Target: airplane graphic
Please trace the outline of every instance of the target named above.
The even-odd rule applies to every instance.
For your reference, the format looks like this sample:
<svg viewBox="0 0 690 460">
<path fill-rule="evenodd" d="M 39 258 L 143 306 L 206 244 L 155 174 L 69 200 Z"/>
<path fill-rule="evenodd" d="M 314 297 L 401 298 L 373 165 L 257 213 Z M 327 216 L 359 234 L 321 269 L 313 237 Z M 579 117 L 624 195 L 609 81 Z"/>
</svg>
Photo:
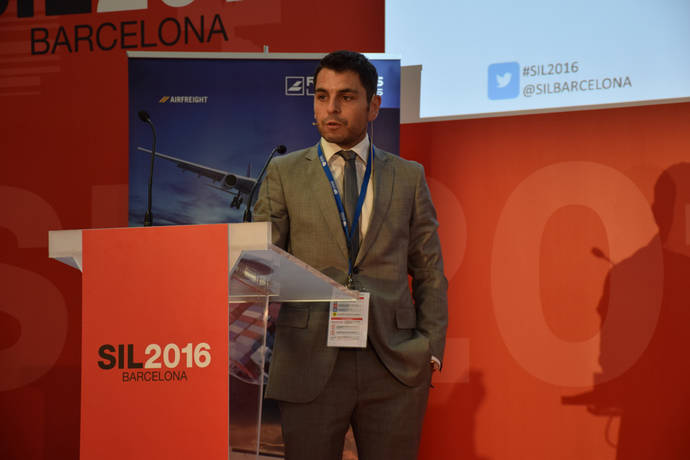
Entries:
<svg viewBox="0 0 690 460">
<path fill-rule="evenodd" d="M 247 175 L 243 176 L 188 161 L 175 157 L 156 152 L 155 156 L 174 163 L 180 169 L 194 173 L 199 177 L 203 176 L 211 179 L 212 183 L 205 185 L 220 190 L 233 196 L 230 207 L 238 209 L 249 194 L 258 180 L 250 177 L 251 164 L 248 166 Z M 137 150 L 150 154 L 152 150 L 139 146 Z"/>
</svg>

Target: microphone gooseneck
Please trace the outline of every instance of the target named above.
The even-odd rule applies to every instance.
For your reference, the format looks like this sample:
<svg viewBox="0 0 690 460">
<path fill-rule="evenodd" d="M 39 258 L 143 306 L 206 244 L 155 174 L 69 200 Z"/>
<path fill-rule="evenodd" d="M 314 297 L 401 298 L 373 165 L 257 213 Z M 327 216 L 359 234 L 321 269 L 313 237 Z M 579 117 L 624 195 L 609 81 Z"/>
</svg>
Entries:
<svg viewBox="0 0 690 460">
<path fill-rule="evenodd" d="M 151 127 L 153 139 L 152 141 L 151 158 L 150 173 L 148 183 L 147 208 L 144 219 L 144 226 L 153 226 L 152 205 L 152 192 L 153 176 L 156 147 L 156 133 L 154 125 L 149 114 L 144 110 L 139 110 L 138 115 L 139 119 Z"/>
<path fill-rule="evenodd" d="M 251 209 L 253 197 L 256 190 L 261 182 L 263 176 L 270 162 L 276 153 L 280 155 L 284 154 L 287 150 L 286 146 L 281 144 L 275 147 L 271 152 L 268 158 L 259 174 L 256 181 L 252 187 L 249 194 L 245 211 L 243 218 L 243 222 L 250 222 L 252 219 L 252 213 Z"/>
</svg>

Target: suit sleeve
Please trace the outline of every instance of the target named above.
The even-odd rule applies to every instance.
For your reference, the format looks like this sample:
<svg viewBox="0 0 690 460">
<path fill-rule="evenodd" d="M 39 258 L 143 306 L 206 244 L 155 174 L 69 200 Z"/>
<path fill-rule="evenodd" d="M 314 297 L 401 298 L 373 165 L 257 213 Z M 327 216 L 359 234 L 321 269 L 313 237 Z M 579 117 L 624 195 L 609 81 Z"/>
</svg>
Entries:
<svg viewBox="0 0 690 460">
<path fill-rule="evenodd" d="M 408 251 L 408 272 L 412 278 L 412 292 L 417 312 L 417 330 L 429 339 L 431 355 L 442 361 L 445 345 L 445 341 L 448 318 L 447 297 L 447 281 L 443 272 L 443 264 L 440 241 L 437 231 L 438 223 L 436 214 L 424 176 L 424 169 L 419 165 L 410 226 L 410 237 Z"/>
<path fill-rule="evenodd" d="M 253 221 L 260 222 L 271 222 L 272 226 L 272 240 L 273 244 L 288 251 L 289 231 L 290 226 L 288 209 L 287 209 L 282 181 L 278 165 L 278 161 L 274 160 L 269 164 L 265 178 L 262 183 L 259 192 L 258 198 L 255 205 L 253 215 Z"/>
</svg>

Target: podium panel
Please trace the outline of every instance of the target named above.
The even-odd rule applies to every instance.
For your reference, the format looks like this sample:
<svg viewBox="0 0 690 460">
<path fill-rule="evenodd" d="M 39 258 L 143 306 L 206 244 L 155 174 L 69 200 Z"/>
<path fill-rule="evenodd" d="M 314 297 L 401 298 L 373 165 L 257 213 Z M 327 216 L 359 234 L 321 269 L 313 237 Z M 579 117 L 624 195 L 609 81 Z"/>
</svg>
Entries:
<svg viewBox="0 0 690 460">
<path fill-rule="evenodd" d="M 178 459 L 241 460 L 259 457 L 260 452 L 279 456 L 279 436 L 275 422 L 262 428 L 263 392 L 272 345 L 270 326 L 277 316 L 280 301 L 353 301 L 359 296 L 270 243 L 270 225 L 266 223 L 57 231 L 49 233 L 49 256 L 83 272 L 82 346 L 81 459 Z"/>
<path fill-rule="evenodd" d="M 228 459 L 228 286 L 227 225 L 208 226 L 140 229 L 91 230 L 83 232 L 83 323 L 81 459 Z"/>
</svg>

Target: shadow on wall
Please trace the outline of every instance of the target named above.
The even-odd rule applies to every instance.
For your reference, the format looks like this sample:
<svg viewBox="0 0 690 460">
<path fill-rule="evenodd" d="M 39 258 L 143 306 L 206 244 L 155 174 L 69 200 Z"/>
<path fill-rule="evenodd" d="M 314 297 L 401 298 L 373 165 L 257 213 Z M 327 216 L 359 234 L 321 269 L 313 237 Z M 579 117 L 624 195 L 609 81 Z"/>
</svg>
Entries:
<svg viewBox="0 0 690 460">
<path fill-rule="evenodd" d="M 594 376 L 594 388 L 591 392 L 563 398 L 563 404 L 585 405 L 590 413 L 597 416 L 620 417 L 620 427 L 617 441 L 607 433 L 607 441 L 617 449 L 616 460 L 677 459 L 688 460 L 690 454 L 690 162 L 671 166 L 661 174 L 656 183 L 653 211 L 660 232 L 647 244 L 626 260 L 612 264 L 597 311 L 601 318 L 601 336 L 599 360 L 603 372 Z M 609 258 L 595 247 L 592 252 L 596 257 Z M 638 358 L 631 362 L 630 356 Z"/>
<path fill-rule="evenodd" d="M 437 423 L 444 424 L 451 420 L 453 425 L 452 436 L 435 436 L 432 442 L 426 443 L 422 449 L 423 458 L 435 459 L 448 458 L 448 453 L 453 453 L 452 458 L 467 460 L 488 460 L 488 458 L 477 454 L 475 441 L 476 435 L 476 419 L 478 411 L 486 396 L 486 388 L 482 373 L 475 369 L 470 369 L 468 378 L 464 382 L 452 384 L 452 390 L 447 400 L 454 404 L 433 405 L 427 412 L 425 422 L 425 430 L 432 432 L 449 431 L 446 427 L 434 425 Z"/>
</svg>

